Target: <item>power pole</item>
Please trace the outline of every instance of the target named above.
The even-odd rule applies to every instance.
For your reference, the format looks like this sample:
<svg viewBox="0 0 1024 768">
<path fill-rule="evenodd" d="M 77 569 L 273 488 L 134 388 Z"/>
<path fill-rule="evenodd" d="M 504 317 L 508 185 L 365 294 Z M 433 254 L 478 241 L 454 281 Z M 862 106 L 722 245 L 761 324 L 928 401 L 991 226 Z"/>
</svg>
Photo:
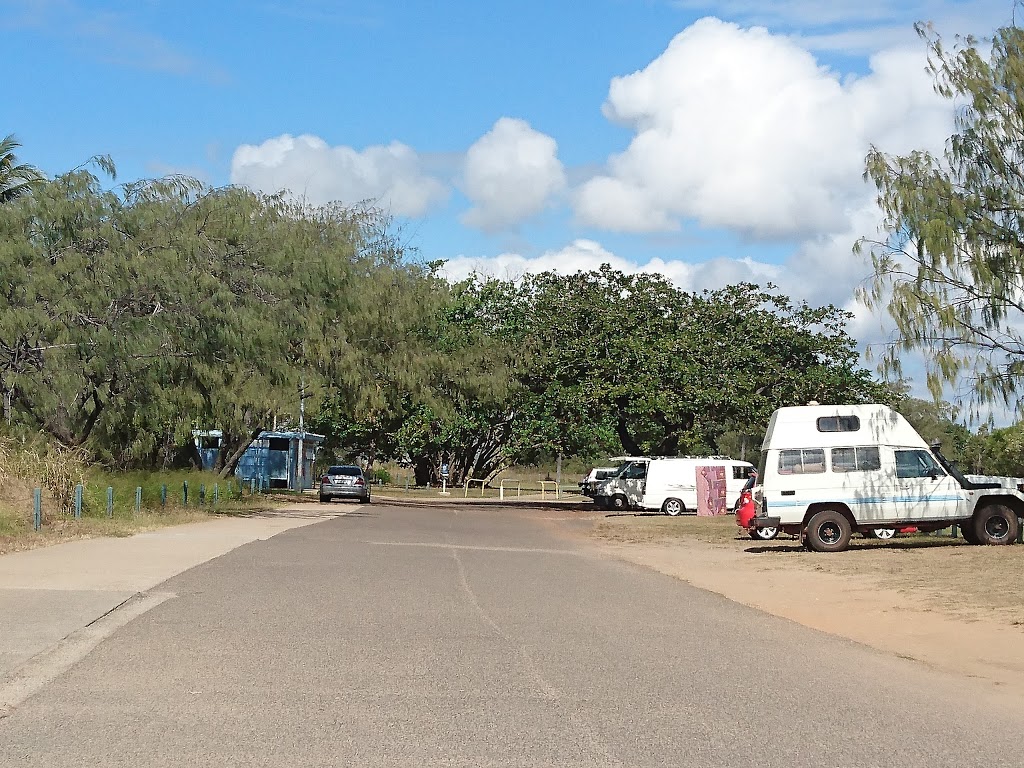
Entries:
<svg viewBox="0 0 1024 768">
<path fill-rule="evenodd" d="M 300 401 L 299 424 L 298 459 L 298 470 L 297 475 L 299 490 L 301 492 L 305 490 L 304 477 L 304 435 L 304 401 L 305 397 L 304 392 L 304 376 L 300 381 Z"/>
</svg>

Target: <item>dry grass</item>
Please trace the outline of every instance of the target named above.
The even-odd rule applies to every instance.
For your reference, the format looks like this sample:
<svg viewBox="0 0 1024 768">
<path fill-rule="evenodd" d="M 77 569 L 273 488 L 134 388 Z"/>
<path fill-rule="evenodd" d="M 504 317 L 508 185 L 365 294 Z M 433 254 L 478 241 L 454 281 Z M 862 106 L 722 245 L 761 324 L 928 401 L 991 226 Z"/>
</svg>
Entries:
<svg viewBox="0 0 1024 768">
<path fill-rule="evenodd" d="M 666 543 L 680 539 L 692 539 L 709 543 L 726 543 L 738 540 L 751 541 L 737 526 L 732 515 L 713 517 L 681 516 L 673 517 L 657 514 L 619 514 L 608 515 L 596 523 L 592 532 L 593 536 L 610 542 L 638 544 L 649 543 Z"/>
<path fill-rule="evenodd" d="M 1024 625 L 1024 546 L 971 546 L 961 538 L 951 539 L 946 531 L 933 535 L 918 534 L 900 535 L 889 541 L 855 538 L 848 552 L 828 554 L 807 552 L 795 538 L 783 536 L 771 542 L 757 542 L 738 529 L 732 516 L 709 518 L 686 517 L 670 518 L 659 515 L 622 515 L 600 519 L 591 531 L 592 536 L 615 544 L 663 545 L 682 540 L 736 549 L 737 557 L 757 557 L 757 566 L 767 569 L 793 569 L 873 580 L 879 587 L 898 591 L 937 609 L 968 619 L 995 615 L 1014 624 Z"/>
<path fill-rule="evenodd" d="M 13 488 L 16 492 L 21 491 L 21 484 L 28 483 L 41 488 L 51 503 L 56 505 L 62 514 L 70 514 L 73 510 L 75 485 L 84 483 L 87 471 L 87 457 L 84 451 L 53 444 L 24 444 L 8 438 L 0 438 L 0 486 Z"/>
</svg>

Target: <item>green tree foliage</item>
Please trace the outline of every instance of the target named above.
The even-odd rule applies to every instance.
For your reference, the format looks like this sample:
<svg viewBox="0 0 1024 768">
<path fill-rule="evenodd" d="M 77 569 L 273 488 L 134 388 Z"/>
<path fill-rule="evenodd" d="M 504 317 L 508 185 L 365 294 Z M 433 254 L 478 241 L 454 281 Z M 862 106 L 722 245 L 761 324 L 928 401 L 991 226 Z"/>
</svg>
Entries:
<svg viewBox="0 0 1024 768">
<path fill-rule="evenodd" d="M 680 290 L 659 275 L 628 275 L 606 267 L 566 276 L 550 273 L 526 277 L 522 281 L 470 280 L 452 289 L 438 339 L 446 358 L 457 362 L 457 376 L 443 376 L 435 387 L 433 404 L 410 411 L 399 432 L 398 446 L 416 463 L 418 482 L 436 478 L 441 463 L 448 463 L 456 483 L 467 477 L 487 478 L 512 463 L 531 462 L 542 456 L 592 456 L 602 453 L 664 454 L 709 453 L 742 432 L 752 451 L 775 407 L 808 402 L 861 402 L 890 396 L 860 367 L 854 342 L 843 330 L 848 314 L 836 308 L 794 304 L 785 297 L 747 284 L 695 295 Z"/>
<path fill-rule="evenodd" d="M 1024 424 L 1016 424 L 1005 428 L 993 429 L 986 427 L 980 428 L 976 434 L 970 435 L 965 444 L 959 462 L 964 471 L 976 474 L 1015 477 L 1024 477 Z"/>
<path fill-rule="evenodd" d="M 0 208 L 0 282 L 7 291 L 0 299 L 0 373 L 20 424 L 45 432 L 63 444 L 86 447 L 115 466 L 166 461 L 196 426 L 224 429 L 224 472 L 230 471 L 246 446 L 278 414 L 296 413 L 300 383 L 320 397 L 329 390 L 356 411 L 387 407 L 378 381 L 402 367 L 400 346 L 386 320 L 410 308 L 402 286 L 422 278 L 422 269 L 404 264 L 401 251 L 387 232 L 387 221 L 372 211 L 336 207 L 311 208 L 237 188 L 209 189 L 193 180 L 180 177 L 129 184 L 116 191 L 105 190 L 94 174 L 80 169 L 42 185 L 33 193 Z"/>
<path fill-rule="evenodd" d="M 461 484 L 468 478 L 488 479 L 509 463 L 509 445 L 516 420 L 515 341 L 521 334 L 521 303 L 514 283 L 491 280 L 468 280 L 451 286 L 439 286 L 444 299 L 430 335 L 435 356 L 429 391 L 408 403 L 407 416 L 397 434 L 399 449 L 412 461 L 418 483 L 439 482 L 442 465 L 448 465 L 450 483 Z"/>
<path fill-rule="evenodd" d="M 36 168 L 28 164 L 19 163 L 15 152 L 21 145 L 16 139 L 14 134 L 9 134 L 0 141 L 0 204 L 8 203 L 28 193 L 37 185 L 45 179 L 44 175 Z"/>
<path fill-rule="evenodd" d="M 929 26 L 917 27 L 928 44 L 936 91 L 956 104 L 956 129 L 941 158 L 919 150 L 905 156 L 891 156 L 874 147 L 866 159 L 866 176 L 878 187 L 878 201 L 884 214 L 884 240 L 862 239 L 856 248 L 871 252 L 876 276 L 861 296 L 869 306 L 888 307 L 900 334 L 881 362 L 889 369 L 899 373 L 901 353 L 915 348 L 927 355 L 929 386 L 937 398 L 945 383 L 969 380 L 974 403 L 1017 402 L 1024 356 L 1024 218 L 1024 32 L 1015 25 L 998 29 L 990 41 L 963 39 L 950 51 Z"/>
<path fill-rule="evenodd" d="M 776 407 L 809 402 L 860 402 L 879 398 L 881 390 L 859 366 L 855 343 L 843 330 L 849 314 L 832 306 L 815 308 L 747 283 L 692 295 L 654 274 L 627 275 L 604 266 L 600 271 L 564 276 L 548 273 L 526 280 L 523 289 L 527 303 L 527 360 L 519 372 L 522 385 L 533 397 L 533 406 L 522 411 L 537 415 L 533 433 L 552 436 L 543 445 L 550 452 L 570 455 L 599 438 L 602 430 L 611 430 L 627 454 L 702 454 L 715 451 L 719 435 L 738 428 L 761 433 Z"/>
</svg>

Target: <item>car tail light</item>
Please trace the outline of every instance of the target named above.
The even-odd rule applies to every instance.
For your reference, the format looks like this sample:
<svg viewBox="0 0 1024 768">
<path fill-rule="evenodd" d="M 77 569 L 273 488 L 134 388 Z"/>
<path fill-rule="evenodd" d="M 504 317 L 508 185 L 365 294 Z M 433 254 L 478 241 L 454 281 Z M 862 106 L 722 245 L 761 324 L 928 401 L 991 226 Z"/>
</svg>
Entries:
<svg viewBox="0 0 1024 768">
<path fill-rule="evenodd" d="M 355 480 L 355 485 L 360 486 L 365 485 L 365 483 L 364 479 L 360 477 Z"/>
<path fill-rule="evenodd" d="M 330 483 L 331 481 L 330 477 L 326 475 L 321 478 L 321 483 Z"/>
</svg>

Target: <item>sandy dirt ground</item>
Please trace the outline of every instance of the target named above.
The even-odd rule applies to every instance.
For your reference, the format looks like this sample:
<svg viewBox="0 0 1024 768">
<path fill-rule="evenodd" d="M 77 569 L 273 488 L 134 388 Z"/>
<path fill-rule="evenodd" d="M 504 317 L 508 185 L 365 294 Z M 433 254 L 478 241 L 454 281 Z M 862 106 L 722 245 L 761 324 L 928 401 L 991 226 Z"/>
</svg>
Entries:
<svg viewBox="0 0 1024 768">
<path fill-rule="evenodd" d="M 923 536 L 898 538 L 888 542 L 857 543 L 848 552 L 830 555 L 807 552 L 792 538 L 761 543 L 740 535 L 731 518 L 712 520 L 648 517 L 584 515 L 591 520 L 590 537 L 609 555 L 654 569 L 730 599 L 831 634 L 845 637 L 888 653 L 982 681 L 1013 695 L 1024 696 L 1024 547 L 974 547 L 954 540 Z"/>
</svg>

